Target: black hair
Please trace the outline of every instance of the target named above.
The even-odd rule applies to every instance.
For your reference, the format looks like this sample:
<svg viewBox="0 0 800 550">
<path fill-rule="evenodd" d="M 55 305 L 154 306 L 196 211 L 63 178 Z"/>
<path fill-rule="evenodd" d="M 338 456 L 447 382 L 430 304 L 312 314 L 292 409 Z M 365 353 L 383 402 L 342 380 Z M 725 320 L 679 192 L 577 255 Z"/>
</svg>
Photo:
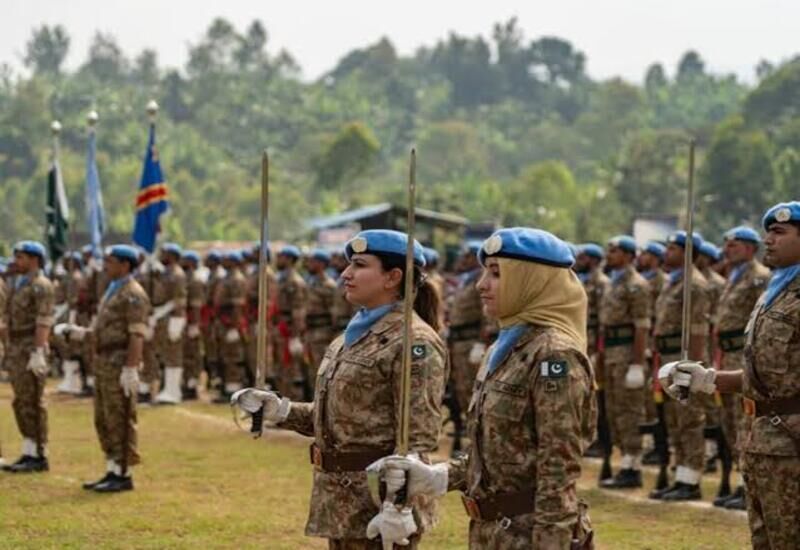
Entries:
<svg viewBox="0 0 800 550">
<path fill-rule="evenodd" d="M 441 330 L 439 325 L 441 302 L 439 296 L 434 286 L 423 275 L 421 268 L 415 264 L 413 271 L 413 281 L 416 292 L 414 303 L 414 309 L 421 318 L 436 331 Z M 399 290 L 401 298 L 404 298 L 406 275 L 406 261 L 405 256 L 394 254 L 373 254 L 380 260 L 383 271 L 388 271 L 399 268 L 403 274 Z"/>
</svg>

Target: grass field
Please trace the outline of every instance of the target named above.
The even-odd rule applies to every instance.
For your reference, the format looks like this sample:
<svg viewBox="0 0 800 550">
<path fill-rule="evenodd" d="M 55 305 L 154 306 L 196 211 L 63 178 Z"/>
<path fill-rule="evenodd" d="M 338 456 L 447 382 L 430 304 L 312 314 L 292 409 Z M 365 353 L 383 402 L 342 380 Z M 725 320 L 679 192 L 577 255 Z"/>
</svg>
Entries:
<svg viewBox="0 0 800 550">
<path fill-rule="evenodd" d="M 145 463 L 135 470 L 136 491 L 115 495 L 100 495 L 81 490 L 80 483 L 102 475 L 103 463 L 93 430 L 90 401 L 54 396 L 50 398 L 51 437 L 49 473 L 25 476 L 0 473 L 0 548 L 262 548 L 271 549 L 326 548 L 324 541 L 303 536 L 312 474 L 307 459 L 307 440 L 292 434 L 272 431 L 256 442 L 235 427 L 228 408 L 198 402 L 178 407 L 140 408 L 140 450 Z M 584 478 L 581 482 L 582 496 L 589 501 L 600 549 L 733 549 L 749 547 L 745 514 L 721 511 L 694 506 L 645 502 L 645 490 L 620 496 L 595 489 L 598 464 L 587 461 Z M 457 494 L 449 494 L 443 501 L 441 523 L 423 541 L 424 548 L 465 549 L 467 521 Z M 19 440 L 11 410 L 9 384 L 0 384 L 0 439 L 6 459 L 17 459 Z M 715 491 L 715 480 L 708 480 L 704 491 L 709 500 Z M 650 472 L 648 484 L 654 483 Z"/>
</svg>

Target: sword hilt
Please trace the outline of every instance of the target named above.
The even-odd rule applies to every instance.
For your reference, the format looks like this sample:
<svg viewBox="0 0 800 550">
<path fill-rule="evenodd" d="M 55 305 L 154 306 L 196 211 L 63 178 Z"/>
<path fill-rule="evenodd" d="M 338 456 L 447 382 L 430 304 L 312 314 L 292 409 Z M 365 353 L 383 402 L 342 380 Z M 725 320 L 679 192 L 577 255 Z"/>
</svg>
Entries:
<svg viewBox="0 0 800 550">
<path fill-rule="evenodd" d="M 263 404 L 257 411 L 252 414 L 251 419 L 251 425 L 250 432 L 256 436 L 254 437 L 259 437 L 262 433 L 263 429 L 264 409 Z"/>
</svg>

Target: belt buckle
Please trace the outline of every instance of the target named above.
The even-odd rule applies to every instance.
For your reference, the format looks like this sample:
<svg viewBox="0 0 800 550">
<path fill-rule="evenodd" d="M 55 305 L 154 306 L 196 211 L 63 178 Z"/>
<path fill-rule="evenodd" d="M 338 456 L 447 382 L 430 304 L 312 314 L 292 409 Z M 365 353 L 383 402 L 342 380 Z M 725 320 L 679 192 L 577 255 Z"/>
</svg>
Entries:
<svg viewBox="0 0 800 550">
<path fill-rule="evenodd" d="M 782 422 L 782 421 L 781 417 L 776 414 L 774 414 L 770 419 L 770 424 L 775 427 L 779 426 Z"/>
<path fill-rule="evenodd" d="M 468 516 L 472 519 L 479 520 L 481 519 L 480 508 L 477 502 L 474 498 L 469 497 L 462 493 L 461 498 L 465 509 Z"/>
<path fill-rule="evenodd" d="M 323 460 L 322 455 L 321 449 L 316 445 L 312 447 L 312 463 L 317 471 L 322 471 Z"/>
<path fill-rule="evenodd" d="M 512 522 L 512 521 L 509 517 L 505 516 L 504 516 L 497 522 L 499 527 L 504 530 L 507 530 L 510 526 Z"/>
<path fill-rule="evenodd" d="M 756 408 L 754 400 L 742 396 L 742 407 L 744 414 L 751 417 L 755 416 Z"/>
</svg>

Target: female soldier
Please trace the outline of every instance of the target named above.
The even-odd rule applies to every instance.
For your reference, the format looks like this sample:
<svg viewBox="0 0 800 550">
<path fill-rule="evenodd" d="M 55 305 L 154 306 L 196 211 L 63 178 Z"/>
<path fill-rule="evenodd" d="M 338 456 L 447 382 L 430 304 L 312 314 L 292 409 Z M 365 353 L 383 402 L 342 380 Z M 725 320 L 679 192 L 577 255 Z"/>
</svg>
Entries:
<svg viewBox="0 0 800 550">
<path fill-rule="evenodd" d="M 233 395 L 232 402 L 251 413 L 264 406 L 264 420 L 315 438 L 309 453 L 315 470 L 309 517 L 306 528 L 306 535 L 328 538 L 330 549 L 357 549 L 380 548 L 381 542 L 367 540 L 367 526 L 378 510 L 369 492 L 365 469 L 371 463 L 394 452 L 399 415 L 403 330 L 402 304 L 404 287 L 407 236 L 399 231 L 369 230 L 360 233 L 346 245 L 346 256 L 350 264 L 342 274 L 346 299 L 360 308 L 348 325 L 345 332 L 332 342 L 325 353 L 317 374 L 314 399 L 312 403 L 296 403 L 270 392 L 250 388 Z M 426 461 L 426 453 L 436 451 L 442 423 L 441 406 L 448 366 L 445 347 L 438 335 L 439 306 L 433 288 L 422 277 L 424 262 L 422 247 L 414 242 L 414 277 L 416 289 L 413 320 L 411 420 L 409 449 Z M 435 512 L 433 500 L 423 495 L 409 500 L 416 524 L 423 530 L 432 524 Z M 389 542 L 385 529 L 377 525 L 385 544 Z M 410 539 L 411 547 L 416 546 L 419 536 Z"/>
<path fill-rule="evenodd" d="M 484 243 L 478 255 L 484 268 L 478 287 L 486 315 L 498 319 L 501 331 L 495 344 L 489 349 L 480 368 L 468 412 L 472 445 L 467 457 L 431 466 L 413 458 L 390 457 L 373 466 L 384 473 L 390 491 L 408 482 L 408 495 L 442 496 L 448 490 L 462 490 L 465 507 L 470 518 L 469 543 L 471 548 L 538 549 L 592 548 L 592 536 L 585 505 L 576 498 L 576 480 L 580 477 L 582 453 L 594 434 L 596 418 L 592 368 L 586 356 L 586 295 L 571 268 L 574 258 L 567 244 L 545 231 L 526 228 L 500 229 Z"/>
</svg>

